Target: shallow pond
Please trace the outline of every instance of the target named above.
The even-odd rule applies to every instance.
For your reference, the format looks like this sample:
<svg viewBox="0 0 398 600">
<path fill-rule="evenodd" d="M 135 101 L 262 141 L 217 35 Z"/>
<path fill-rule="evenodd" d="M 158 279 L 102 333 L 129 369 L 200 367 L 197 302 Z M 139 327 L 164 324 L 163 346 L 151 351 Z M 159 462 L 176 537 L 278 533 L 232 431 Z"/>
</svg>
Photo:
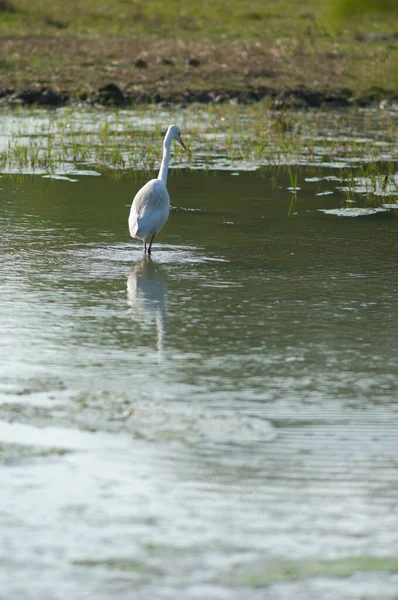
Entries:
<svg viewBox="0 0 398 600">
<path fill-rule="evenodd" d="M 1 465 L 0 530 L 1 594 L 8 598 L 184 599 L 335 598 L 395 598 L 398 586 L 397 459 L 398 453 L 397 280 L 398 222 L 394 206 L 357 201 L 352 209 L 342 202 L 341 183 L 333 170 L 302 168 L 297 195 L 291 193 L 289 174 L 233 172 L 171 171 L 169 185 L 173 208 L 167 225 L 155 241 L 152 260 L 143 259 L 141 245 L 128 239 L 127 218 L 132 197 L 145 178 L 118 179 L 66 173 L 72 181 L 33 177 L 0 179 L 2 280 L 0 301 L 2 319 L 0 387 L 0 451 Z"/>
</svg>

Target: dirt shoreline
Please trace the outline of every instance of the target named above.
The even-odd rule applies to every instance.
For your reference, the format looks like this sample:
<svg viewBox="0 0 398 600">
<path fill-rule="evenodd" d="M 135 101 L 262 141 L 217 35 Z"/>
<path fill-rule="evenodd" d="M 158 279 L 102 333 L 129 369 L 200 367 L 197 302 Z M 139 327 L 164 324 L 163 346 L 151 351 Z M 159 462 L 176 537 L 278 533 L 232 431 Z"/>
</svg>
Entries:
<svg viewBox="0 0 398 600">
<path fill-rule="evenodd" d="M 0 37 L 4 59 L 0 59 L 0 105 L 24 105 L 57 106 L 75 102 L 111 106 L 129 106 L 137 104 L 152 103 L 167 105 L 238 103 L 268 102 L 271 107 L 281 109 L 286 107 L 317 108 L 324 106 L 342 107 L 375 105 L 386 100 L 398 100 L 398 92 L 383 59 L 385 48 L 391 41 L 376 41 L 382 46 L 367 58 L 365 42 L 356 42 L 355 50 L 344 50 L 343 45 L 327 38 L 321 45 L 314 39 L 264 39 L 256 42 L 245 42 L 241 40 L 210 40 L 198 42 L 176 39 L 151 39 L 143 37 L 122 38 L 110 36 L 78 36 L 10 35 Z"/>
<path fill-rule="evenodd" d="M 0 105 L 17 106 L 30 106 L 57 107 L 69 104 L 82 103 L 89 105 L 97 105 L 113 107 L 126 107 L 145 104 L 157 104 L 163 106 L 182 106 L 194 103 L 210 105 L 227 103 L 246 104 L 251 104 L 263 101 L 267 102 L 273 110 L 288 108 L 345 108 L 354 106 L 363 107 L 374 105 L 379 105 L 387 100 L 397 99 L 384 90 L 370 90 L 359 95 L 355 96 L 351 90 L 346 89 L 331 91 L 322 91 L 303 88 L 283 89 L 279 90 L 261 87 L 257 89 L 250 88 L 241 90 L 216 89 L 194 90 L 188 88 L 180 92 L 174 91 L 161 93 L 149 91 L 130 92 L 112 83 L 110 83 L 90 93 L 83 92 L 79 94 L 68 91 L 61 91 L 48 86 L 29 87 L 20 89 L 8 88 L 0 89 Z"/>
</svg>

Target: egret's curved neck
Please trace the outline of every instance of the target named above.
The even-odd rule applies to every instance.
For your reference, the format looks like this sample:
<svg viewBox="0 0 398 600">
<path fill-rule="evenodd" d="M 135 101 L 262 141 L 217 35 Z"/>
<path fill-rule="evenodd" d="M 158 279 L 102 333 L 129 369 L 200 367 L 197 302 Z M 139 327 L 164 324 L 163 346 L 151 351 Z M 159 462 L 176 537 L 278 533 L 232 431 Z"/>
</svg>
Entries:
<svg viewBox="0 0 398 600">
<path fill-rule="evenodd" d="M 159 172 L 158 176 L 158 180 L 162 181 L 166 186 L 171 152 L 171 140 L 166 136 L 163 143 L 163 155 Z"/>
</svg>

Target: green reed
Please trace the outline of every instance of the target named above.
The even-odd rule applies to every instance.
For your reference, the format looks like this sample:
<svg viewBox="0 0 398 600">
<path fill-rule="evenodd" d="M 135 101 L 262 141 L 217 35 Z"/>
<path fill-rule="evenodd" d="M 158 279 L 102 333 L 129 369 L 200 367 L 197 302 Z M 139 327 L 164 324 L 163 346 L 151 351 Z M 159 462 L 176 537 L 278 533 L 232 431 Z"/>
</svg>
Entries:
<svg viewBox="0 0 398 600">
<path fill-rule="evenodd" d="M 133 110 L 65 108 L 53 111 L 20 109 L 0 116 L 0 136 L 2 120 L 12 119 L 12 131 L 6 145 L 0 153 L 0 167 L 2 171 L 40 172 L 53 173 L 74 168 L 94 168 L 101 172 L 128 174 L 135 170 L 152 172 L 158 168 L 162 151 L 162 138 L 160 132 L 173 122 L 180 124 L 184 138 L 190 149 L 188 155 L 175 145 L 172 164 L 179 167 L 213 169 L 222 162 L 223 168 L 255 167 L 261 174 L 261 168 L 274 167 L 276 175 L 281 169 L 287 172 L 295 196 L 297 192 L 297 167 L 305 165 L 315 167 L 330 166 L 340 170 L 345 197 L 351 200 L 358 192 L 370 198 L 381 192 L 397 194 L 394 175 L 398 158 L 398 119 L 386 111 L 358 111 L 294 110 L 272 111 L 266 102 L 247 106 L 232 105 L 192 106 L 185 109 L 160 109 L 156 106 L 138 107 Z M 145 120 L 149 127 L 143 129 L 141 124 Z"/>
</svg>

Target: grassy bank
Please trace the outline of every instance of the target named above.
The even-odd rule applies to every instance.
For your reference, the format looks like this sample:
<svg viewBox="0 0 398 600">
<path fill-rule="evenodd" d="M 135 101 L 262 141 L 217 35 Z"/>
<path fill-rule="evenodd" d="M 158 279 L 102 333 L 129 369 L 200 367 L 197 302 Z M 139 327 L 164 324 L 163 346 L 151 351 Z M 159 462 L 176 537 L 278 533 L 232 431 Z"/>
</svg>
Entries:
<svg viewBox="0 0 398 600">
<path fill-rule="evenodd" d="M 73 97 L 87 98 L 112 81 L 126 96 L 155 98 L 177 98 L 187 89 L 199 92 L 237 92 L 265 90 L 275 93 L 304 88 L 311 91 L 335 94 L 345 88 L 350 98 L 381 98 L 398 95 L 398 23 L 394 12 L 375 12 L 362 17 L 354 14 L 338 19 L 318 0 L 277 0 L 245 2 L 213 0 L 170 1 L 166 3 L 155 0 L 140 1 L 112 0 L 105 2 L 72 0 L 67 3 L 61 0 L 3 0 L 0 4 L 0 30 L 2 50 L 0 61 L 0 90 L 11 92 L 29 88 L 48 87 Z"/>
</svg>

